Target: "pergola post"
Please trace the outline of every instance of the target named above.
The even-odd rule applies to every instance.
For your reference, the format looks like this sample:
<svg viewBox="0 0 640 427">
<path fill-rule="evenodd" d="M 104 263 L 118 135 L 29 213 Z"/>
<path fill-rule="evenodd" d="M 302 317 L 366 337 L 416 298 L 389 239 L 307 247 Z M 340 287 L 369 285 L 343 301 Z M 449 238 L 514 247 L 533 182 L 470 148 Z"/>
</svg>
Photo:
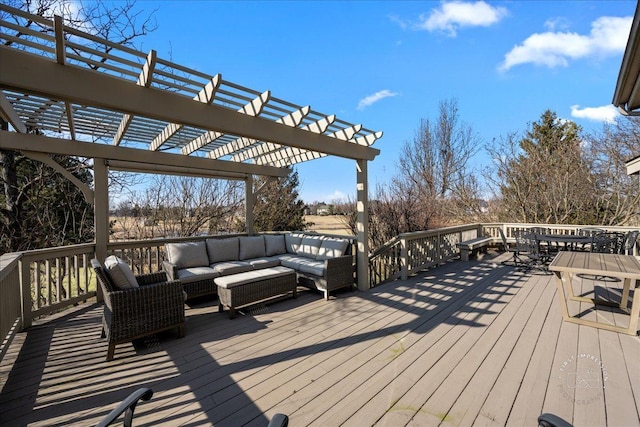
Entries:
<svg viewBox="0 0 640 427">
<path fill-rule="evenodd" d="M 95 240 L 95 250 L 96 258 L 103 263 L 107 255 L 107 247 L 109 235 L 108 233 L 109 221 L 108 167 L 105 160 L 100 158 L 94 158 L 94 218 Z M 97 288 L 98 301 L 102 301 L 102 296 Z"/>
<path fill-rule="evenodd" d="M 368 220 L 368 210 L 369 206 L 368 197 L 368 183 L 367 160 L 356 160 L 357 172 L 357 251 L 356 255 L 357 271 L 357 281 L 358 289 L 362 291 L 369 289 L 369 250 L 368 237 L 369 233 Z"/>
<path fill-rule="evenodd" d="M 253 190 L 253 174 L 248 174 L 245 180 L 245 202 L 246 210 L 245 214 L 246 232 L 250 235 L 254 235 L 254 206 L 255 198 Z"/>
</svg>

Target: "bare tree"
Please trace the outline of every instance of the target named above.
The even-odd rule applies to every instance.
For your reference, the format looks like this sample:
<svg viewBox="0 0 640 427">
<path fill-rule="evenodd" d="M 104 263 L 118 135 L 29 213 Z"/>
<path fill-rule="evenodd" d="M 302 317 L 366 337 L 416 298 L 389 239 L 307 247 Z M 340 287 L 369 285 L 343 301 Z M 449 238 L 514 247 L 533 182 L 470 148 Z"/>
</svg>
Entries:
<svg viewBox="0 0 640 427">
<path fill-rule="evenodd" d="M 458 104 L 455 99 L 441 101 L 439 107 L 439 115 L 436 121 L 422 120 L 412 141 L 406 142 L 402 148 L 398 164 L 398 174 L 393 181 L 396 195 L 404 206 L 411 207 L 407 212 L 420 212 L 417 217 L 413 214 L 414 219 L 407 222 L 407 231 L 423 230 L 446 222 L 445 218 L 458 213 L 450 211 L 462 205 L 466 210 L 471 202 L 479 203 L 479 195 L 471 195 L 477 188 L 475 179 L 469 171 L 469 164 L 480 144 L 480 140 L 471 127 L 460 121 Z M 463 203 L 450 203 L 458 199 Z"/>
<path fill-rule="evenodd" d="M 640 187 L 637 176 L 627 176 L 625 161 L 640 154 L 640 118 L 632 117 L 619 119 L 614 123 L 605 125 L 601 132 L 594 132 L 586 137 L 589 143 L 588 151 L 591 161 L 592 171 L 596 185 L 595 192 L 597 196 L 594 207 L 599 214 L 599 223 L 607 225 L 640 225 Z"/>
<path fill-rule="evenodd" d="M 200 178 L 169 176 L 155 176 L 145 192 L 121 203 L 121 207 L 128 207 L 128 214 L 119 218 L 118 228 L 122 230 L 124 238 L 186 237 L 204 233 L 209 234 L 238 231 L 239 218 L 243 210 L 244 193 L 239 182 L 206 178 Z"/>
</svg>

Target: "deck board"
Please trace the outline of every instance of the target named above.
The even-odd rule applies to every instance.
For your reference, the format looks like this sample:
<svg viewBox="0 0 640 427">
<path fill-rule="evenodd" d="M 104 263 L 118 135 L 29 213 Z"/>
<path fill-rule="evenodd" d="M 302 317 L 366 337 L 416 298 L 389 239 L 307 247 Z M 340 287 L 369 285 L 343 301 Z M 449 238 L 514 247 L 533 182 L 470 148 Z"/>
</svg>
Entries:
<svg viewBox="0 0 640 427">
<path fill-rule="evenodd" d="M 521 272 L 498 263 L 510 254 L 490 255 L 479 261 L 457 261 L 363 292 L 344 292 L 326 302 L 319 293 L 301 291 L 298 298 L 251 306 L 233 320 L 217 312 L 217 301 L 201 301 L 187 308 L 187 335 L 177 340 L 175 330 L 117 347 L 114 361 L 105 362 L 107 344 L 100 337 L 101 306 L 87 304 L 42 320 L 29 330 L 18 334 L 0 365 L 0 424 L 5 425 L 94 425 L 134 389 L 146 385 L 155 391 L 152 399 L 137 406 L 135 425 L 169 425 L 264 426 L 277 411 L 290 415 L 290 425 L 400 426 L 463 425 L 534 425 L 541 412 L 553 412 L 578 427 L 596 425 L 640 425 L 640 338 L 563 322 L 554 275 Z M 615 309 L 570 306 L 597 321 L 626 325 L 629 317 Z M 594 362 L 583 355 L 598 357 L 604 369 L 598 371 L 600 388 L 575 388 L 575 375 L 594 370 Z M 596 293 L 615 299 L 620 297 L 620 283 L 595 283 Z M 576 292 L 594 292 L 594 280 L 576 277 Z"/>
</svg>

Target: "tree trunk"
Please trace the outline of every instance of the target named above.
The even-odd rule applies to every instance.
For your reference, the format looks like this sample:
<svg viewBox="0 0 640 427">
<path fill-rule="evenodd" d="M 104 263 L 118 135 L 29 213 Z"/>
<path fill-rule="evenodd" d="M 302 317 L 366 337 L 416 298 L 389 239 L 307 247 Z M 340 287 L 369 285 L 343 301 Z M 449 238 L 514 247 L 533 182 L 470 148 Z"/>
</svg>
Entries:
<svg viewBox="0 0 640 427">
<path fill-rule="evenodd" d="M 2 210 L 3 217 L 3 227 L 6 233 L 8 248 L 11 252 L 20 250 L 19 245 L 22 233 L 19 219 L 18 208 L 17 171 L 14 151 L 0 150 L 0 177 L 3 183 L 5 204 Z M 8 131 L 8 123 L 0 119 L 0 126 L 4 131 Z"/>
</svg>

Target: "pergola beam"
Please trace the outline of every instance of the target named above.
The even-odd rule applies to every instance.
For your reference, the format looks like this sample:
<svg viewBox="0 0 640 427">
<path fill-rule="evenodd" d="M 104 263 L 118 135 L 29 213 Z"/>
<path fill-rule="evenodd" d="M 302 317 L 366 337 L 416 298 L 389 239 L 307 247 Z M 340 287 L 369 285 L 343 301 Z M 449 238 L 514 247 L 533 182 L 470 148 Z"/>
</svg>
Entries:
<svg viewBox="0 0 640 427">
<path fill-rule="evenodd" d="M 153 88 L 145 88 L 122 79 L 71 66 L 61 66 L 48 59 L 39 57 L 0 45 L 0 87 L 43 96 L 84 105 L 90 105 L 170 122 L 178 122 L 195 127 L 248 137 L 253 139 L 276 143 L 351 159 L 373 160 L 380 150 L 338 140 L 328 136 L 294 128 L 259 117 L 249 116 L 221 106 L 198 103 L 181 95 Z"/>
<path fill-rule="evenodd" d="M 54 18 L 54 29 L 56 44 L 56 59 L 59 64 L 64 65 L 66 64 L 66 43 L 64 37 L 64 26 L 62 16 L 55 15 Z M 74 119 L 72 106 L 70 102 L 65 102 L 65 107 L 69 131 L 71 138 L 75 140 L 76 139 Z"/>
<path fill-rule="evenodd" d="M 336 116 L 331 114 L 330 116 L 324 117 L 301 128 L 310 132 L 318 134 L 323 134 L 326 130 L 335 120 Z M 284 147 L 281 145 L 276 145 L 272 144 L 267 146 L 272 150 L 263 155 L 265 157 L 259 157 L 254 159 L 257 164 L 261 164 L 261 162 L 264 162 L 264 158 L 270 159 L 274 158 L 271 156 L 276 156 L 277 159 L 285 157 L 287 152 L 287 148 L 292 148 L 290 147 Z M 277 154 L 281 151 L 280 155 Z"/>
<path fill-rule="evenodd" d="M 215 158 L 219 158 L 247 148 L 259 143 L 258 140 L 242 137 L 233 141 L 210 152 L 208 157 Z M 305 106 L 275 121 L 291 127 L 295 127 L 299 126 L 304 118 L 308 115 L 311 110 L 310 106 Z M 243 161 L 253 157 L 251 154 L 251 149 L 236 154 L 234 158 L 235 161 Z"/>
<path fill-rule="evenodd" d="M 213 131 L 209 131 L 187 144 L 181 151 L 182 154 L 190 154 L 207 145 L 213 142 L 224 135 L 224 133 Z M 238 110 L 238 113 L 240 113 L 252 116 L 258 116 L 263 110 L 265 105 L 269 100 L 271 96 L 270 91 L 266 91 Z"/>
<path fill-rule="evenodd" d="M 0 90 L 0 114 L 5 121 L 11 124 L 16 131 L 22 133 L 27 133 L 27 127 L 21 119 L 4 93 Z"/>
<path fill-rule="evenodd" d="M 166 165 L 170 167 L 202 169 L 214 170 L 222 174 L 229 173 L 233 176 L 239 174 L 250 174 L 281 177 L 289 175 L 289 169 L 240 163 L 235 163 L 199 157 L 187 156 L 173 153 L 159 152 L 153 152 L 131 148 L 102 144 L 75 141 L 32 134 L 22 134 L 6 131 L 0 131 L 0 148 L 14 150 L 25 150 L 46 153 L 112 160 L 126 161 L 152 165 Z"/>
<path fill-rule="evenodd" d="M 245 180 L 248 174 L 242 173 L 221 172 L 213 170 L 190 167 L 172 166 L 117 160 L 109 160 L 109 169 L 120 171 L 153 174 L 158 174 L 184 176 L 203 178 L 216 178 L 228 180 Z"/>
<path fill-rule="evenodd" d="M 222 78 L 220 74 L 216 74 L 200 91 L 200 92 L 192 99 L 209 105 L 213 101 L 216 93 L 222 81 Z M 150 145 L 149 149 L 154 151 L 159 149 L 163 144 L 176 134 L 179 130 L 183 128 L 183 125 L 176 123 L 169 123 L 161 133 L 156 136 Z"/>
<path fill-rule="evenodd" d="M 299 153 L 288 157 L 284 157 L 274 162 L 266 162 L 262 164 L 278 167 L 285 167 L 302 162 L 321 158 L 326 156 L 326 154 L 304 150 L 299 150 Z M 381 138 L 383 133 L 380 131 L 357 138 L 351 142 L 355 144 L 364 145 L 372 145 L 377 139 Z"/>
<path fill-rule="evenodd" d="M 284 147 L 277 152 L 273 154 L 279 159 L 275 161 L 268 161 L 272 157 L 268 155 L 255 159 L 255 164 L 271 164 L 286 165 L 290 159 L 292 164 L 308 160 L 319 158 L 326 156 L 325 154 L 287 147 Z M 362 125 L 358 124 L 350 127 L 342 129 L 331 134 L 329 136 L 346 141 L 350 140 L 362 129 Z"/>
<path fill-rule="evenodd" d="M 151 86 L 153 73 L 156 65 L 157 58 L 157 54 L 155 50 L 151 50 L 149 53 L 140 73 L 137 83 L 140 86 L 147 87 L 147 88 Z M 119 145 L 123 138 L 133 119 L 133 115 L 125 113 L 122 118 L 119 126 L 113 140 L 114 145 Z"/>
</svg>

